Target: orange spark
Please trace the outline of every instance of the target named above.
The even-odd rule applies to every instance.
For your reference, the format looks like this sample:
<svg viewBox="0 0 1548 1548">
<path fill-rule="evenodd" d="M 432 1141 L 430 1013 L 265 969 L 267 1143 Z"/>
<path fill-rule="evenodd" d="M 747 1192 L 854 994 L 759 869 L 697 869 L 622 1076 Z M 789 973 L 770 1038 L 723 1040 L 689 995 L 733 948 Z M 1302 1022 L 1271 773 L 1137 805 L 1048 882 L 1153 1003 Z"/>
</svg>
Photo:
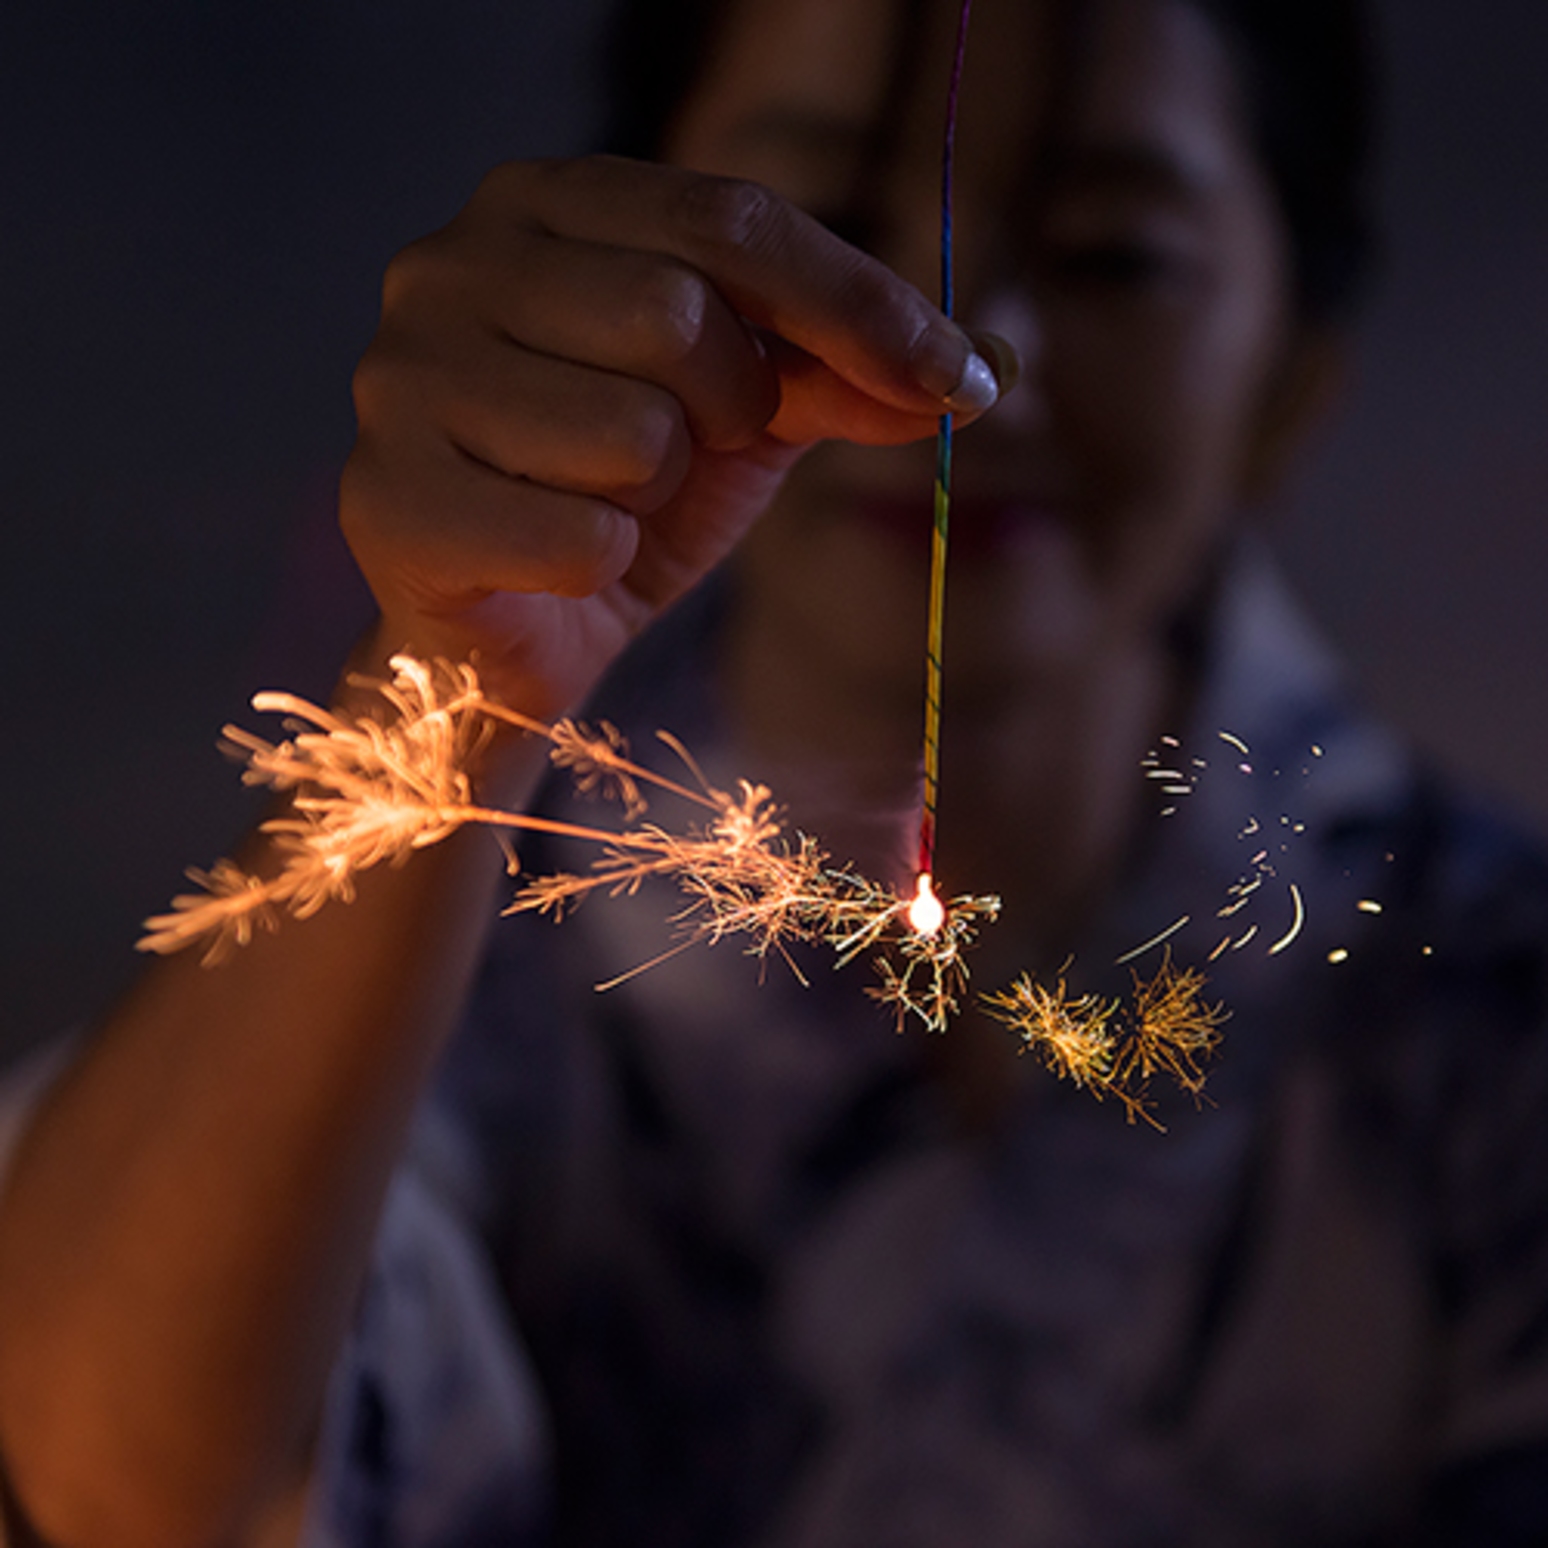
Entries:
<svg viewBox="0 0 1548 1548">
<path fill-rule="evenodd" d="M 916 934 L 928 937 L 935 936 L 945 922 L 945 909 L 933 890 L 932 879 L 929 872 L 921 872 L 917 881 L 916 894 L 908 909 L 909 924 Z"/>
<path fill-rule="evenodd" d="M 200 890 L 175 898 L 170 912 L 148 920 L 139 949 L 166 954 L 203 941 L 211 964 L 288 914 L 304 918 L 331 900 L 349 901 L 357 873 L 381 862 L 396 864 L 468 824 L 562 835 L 597 843 L 601 854 L 589 870 L 528 878 L 506 912 L 562 913 L 592 892 L 635 893 L 651 876 L 670 879 L 682 895 L 678 948 L 739 936 L 758 958 L 800 942 L 827 947 L 839 967 L 870 953 L 882 980 L 867 993 L 892 1010 L 900 1027 L 911 1018 L 941 1032 L 958 1010 L 969 983 L 966 955 L 982 925 L 996 919 L 1001 904 L 995 896 L 939 898 L 929 873 L 919 874 L 912 897 L 829 860 L 812 837 L 786 829 L 769 788 L 743 779 L 732 793 L 710 785 L 681 744 L 662 732 L 695 783 L 681 783 L 636 763 L 615 727 L 564 721 L 549 727 L 485 699 L 473 668 L 397 656 L 390 682 L 375 684 L 385 716 L 337 714 L 288 694 L 259 694 L 253 704 L 286 715 L 289 737 L 274 744 L 239 728 L 227 728 L 226 743 L 246 755 L 245 781 L 292 792 L 290 814 L 266 822 L 280 861 L 273 875 L 251 875 L 229 860 L 190 875 Z M 1026 976 L 982 1002 L 1054 1070 L 1152 1123 L 1148 1091 L 1154 1074 L 1166 1073 L 1197 1096 L 1224 1011 L 1201 1001 L 1202 975 L 1172 968 L 1169 956 L 1151 980 L 1136 977 L 1132 1004 L 1069 995 L 1062 977 L 1052 990 Z M 466 766 L 485 744 L 496 720 L 548 738 L 552 760 L 585 789 L 618 798 L 629 826 L 610 830 L 478 805 Z M 648 789 L 670 793 L 707 814 L 680 832 L 642 820 Z"/>
<path fill-rule="evenodd" d="M 282 913 L 305 918 L 332 899 L 350 900 L 356 874 L 378 863 L 401 864 L 413 850 L 439 842 L 466 824 L 554 833 L 596 842 L 602 855 L 587 873 L 542 875 L 527 882 L 507 912 L 540 911 L 556 916 L 593 891 L 632 893 L 651 875 L 671 878 L 687 900 L 675 918 L 686 944 L 743 936 L 757 957 L 800 941 L 828 946 L 841 965 L 874 950 L 884 983 L 870 992 L 903 1019 L 913 1014 L 934 1030 L 943 1029 L 967 981 L 964 953 L 981 922 L 995 918 L 998 899 L 962 897 L 943 903 L 925 886 L 911 899 L 846 867 L 834 867 L 811 837 L 786 831 L 768 787 L 741 780 L 734 794 L 710 786 L 680 743 L 661 732 L 698 784 L 697 789 L 636 764 L 616 727 L 563 720 L 549 727 L 486 699 L 473 668 L 398 656 L 390 683 L 361 682 L 376 690 L 387 712 L 385 719 L 337 714 L 289 694 L 255 695 L 254 707 L 286 714 L 292 736 L 275 744 L 231 726 L 225 742 L 247 758 L 244 781 L 293 792 L 290 814 L 262 824 L 276 842 L 280 868 L 269 876 L 250 875 L 228 859 L 190 876 L 200 890 L 174 898 L 171 912 L 149 919 L 139 949 L 166 954 L 203 940 L 209 964 L 250 940 L 256 928 L 276 929 Z M 486 742 L 497 720 L 549 739 L 553 764 L 569 771 L 578 789 L 617 797 L 630 821 L 644 814 L 646 787 L 670 793 L 709 813 L 704 822 L 679 834 L 651 822 L 612 831 L 477 805 L 465 766 Z M 925 932 L 911 919 L 921 902 L 934 908 L 934 925 Z"/>
</svg>

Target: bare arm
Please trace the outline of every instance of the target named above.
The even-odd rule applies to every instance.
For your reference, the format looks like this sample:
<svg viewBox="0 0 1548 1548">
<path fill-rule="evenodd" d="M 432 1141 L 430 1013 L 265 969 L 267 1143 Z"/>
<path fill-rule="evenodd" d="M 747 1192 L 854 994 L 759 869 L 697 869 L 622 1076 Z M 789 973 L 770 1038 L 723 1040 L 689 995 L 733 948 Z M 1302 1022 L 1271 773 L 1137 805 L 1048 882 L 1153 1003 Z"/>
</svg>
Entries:
<svg viewBox="0 0 1548 1548">
<path fill-rule="evenodd" d="M 448 230 L 409 250 L 389 271 L 381 330 L 356 379 L 361 436 L 342 485 L 342 519 L 383 611 L 359 664 L 380 669 L 392 649 L 479 658 L 494 694 L 546 716 L 574 702 L 633 635 L 725 555 L 761 511 L 802 444 L 824 435 L 898 441 L 929 433 L 948 393 L 968 415 L 994 396 L 966 339 L 909 287 L 762 189 L 597 158 L 501 169 Z M 47 1542 L 181 1548 L 250 1534 L 296 1484 L 327 1374 L 362 1282 L 378 1209 L 419 1091 L 458 1014 L 480 953 L 500 866 L 488 836 L 468 831 L 400 868 L 365 875 L 358 900 L 261 938 L 212 971 L 188 955 L 156 962 L 51 1096 L 22 1145 L 0 1207 L 0 1449 L 15 1497 Z M 490 750 L 484 793 L 518 800 L 537 777 L 540 752 L 511 741 Z M 243 860 L 261 870 L 267 841 L 256 837 Z"/>
</svg>

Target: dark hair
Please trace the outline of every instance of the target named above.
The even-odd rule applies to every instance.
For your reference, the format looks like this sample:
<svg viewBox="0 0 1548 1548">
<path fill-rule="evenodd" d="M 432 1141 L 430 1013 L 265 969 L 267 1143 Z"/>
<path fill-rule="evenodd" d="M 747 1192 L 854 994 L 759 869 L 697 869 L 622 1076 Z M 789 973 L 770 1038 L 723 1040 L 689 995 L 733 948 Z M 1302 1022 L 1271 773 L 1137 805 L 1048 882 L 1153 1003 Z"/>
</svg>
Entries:
<svg viewBox="0 0 1548 1548">
<path fill-rule="evenodd" d="M 693 85 L 710 51 L 715 20 L 727 7 L 729 0 L 619 0 L 606 40 L 602 71 L 607 99 L 603 144 L 609 152 L 646 159 L 657 155 L 676 110 Z"/>
<path fill-rule="evenodd" d="M 1192 0 L 1219 28 L 1238 58 L 1260 157 L 1273 183 L 1289 235 L 1299 309 L 1310 320 L 1326 320 L 1345 315 L 1362 299 L 1373 261 L 1370 176 L 1374 137 L 1376 87 L 1372 28 L 1363 0 Z"/>
<path fill-rule="evenodd" d="M 1364 0 L 1191 0 L 1215 23 L 1237 56 L 1259 154 L 1273 184 L 1288 230 L 1298 310 L 1310 321 L 1331 321 L 1347 315 L 1363 296 L 1373 259 L 1369 179 L 1374 136 L 1375 69 L 1372 33 Z M 607 148 L 631 156 L 656 155 L 677 107 L 694 83 L 711 47 L 713 29 L 728 0 L 621 0 L 607 50 L 606 75 L 610 90 Z"/>
</svg>

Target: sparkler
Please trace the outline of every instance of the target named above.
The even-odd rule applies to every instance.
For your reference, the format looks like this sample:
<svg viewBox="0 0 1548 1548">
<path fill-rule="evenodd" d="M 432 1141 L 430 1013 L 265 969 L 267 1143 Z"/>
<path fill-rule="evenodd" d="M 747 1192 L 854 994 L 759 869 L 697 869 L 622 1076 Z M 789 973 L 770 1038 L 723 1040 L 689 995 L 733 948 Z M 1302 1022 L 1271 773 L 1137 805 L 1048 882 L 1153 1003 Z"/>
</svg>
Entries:
<svg viewBox="0 0 1548 1548">
<path fill-rule="evenodd" d="M 666 954 L 739 935 L 759 960 L 777 952 L 800 977 L 789 948 L 798 942 L 826 946 L 839 967 L 872 953 L 881 981 L 867 992 L 892 1011 L 900 1029 L 911 1017 L 938 1033 L 959 1010 L 969 982 L 965 954 L 1001 905 L 996 896 L 938 897 L 933 881 L 940 768 L 945 582 L 951 500 L 952 416 L 938 422 L 927 630 L 922 802 L 913 896 L 831 863 L 814 838 L 786 829 L 769 788 L 743 779 L 733 793 L 713 787 L 675 737 L 657 732 L 689 774 L 689 784 L 636 763 L 616 727 L 568 720 L 546 725 L 486 698 L 472 665 L 394 656 L 390 682 L 355 681 L 379 693 L 385 716 L 337 714 L 290 694 L 260 693 L 253 707 L 286 715 L 291 736 L 274 744 L 235 726 L 225 730 L 226 745 L 246 758 L 245 782 L 291 793 L 290 814 L 263 823 L 279 854 L 273 875 L 251 875 L 229 860 L 189 874 L 199 890 L 175 897 L 170 912 L 147 920 L 140 950 L 165 954 L 202 942 L 209 965 L 289 914 L 304 919 L 332 899 L 350 900 L 356 873 L 380 863 L 396 864 L 472 823 L 502 832 L 512 874 L 520 872 L 508 832 L 543 832 L 595 842 L 602 854 L 586 872 L 559 872 L 526 880 L 505 913 L 537 912 L 558 918 L 591 893 L 634 894 L 651 878 L 669 878 L 684 898 L 673 920 L 680 939 Z M 1203 975 L 1173 967 L 1169 950 L 1152 979 L 1135 976 L 1131 1001 L 1070 994 L 1062 973 L 1052 989 L 1026 975 L 979 1001 L 1054 1072 L 1156 1126 L 1150 1093 L 1153 1078 L 1166 1073 L 1197 1099 L 1225 1011 L 1202 1000 Z M 627 825 L 614 831 L 479 805 L 466 771 L 500 722 L 549 741 L 551 763 L 568 771 L 578 791 L 617 799 Z M 952 181 L 958 101 L 972 0 L 962 0 L 948 94 L 942 171 L 941 310 L 953 315 Z M 704 815 L 680 833 L 645 820 L 648 790 L 684 801 Z M 1188 922 L 1185 917 L 1122 959 L 1152 950 Z"/>
<path fill-rule="evenodd" d="M 937 439 L 927 630 L 924 744 L 923 749 L 923 794 L 918 847 L 919 899 L 933 894 L 932 883 L 938 805 L 944 637 L 945 583 L 950 514 L 953 422 L 949 413 L 940 417 Z M 953 240 L 953 170 L 958 102 L 972 0 L 962 0 L 948 91 L 942 162 L 941 273 L 941 310 L 949 319 L 954 313 Z"/>
<path fill-rule="evenodd" d="M 827 946 L 840 966 L 874 952 L 882 983 L 869 991 L 903 1022 L 912 1016 L 939 1032 L 957 1010 L 968 980 L 963 954 L 999 909 L 998 898 L 964 896 L 942 902 L 922 885 L 911 898 L 830 860 L 811 837 L 786 830 L 768 787 L 742 780 L 734 793 L 711 786 L 681 743 L 661 732 L 695 783 L 678 781 L 634 761 L 616 727 L 563 720 L 550 727 L 487 698 L 472 667 L 397 655 L 391 681 L 354 680 L 379 694 L 386 718 L 337 714 L 288 693 L 259 693 L 253 707 L 287 716 L 291 736 L 274 744 L 236 726 L 225 729 L 226 744 L 248 761 L 243 781 L 292 793 L 290 814 L 261 825 L 275 840 L 281 863 L 272 876 L 251 875 L 229 860 L 190 875 L 199 890 L 174 898 L 171 912 L 148 919 L 139 949 L 164 954 L 203 941 L 206 963 L 217 963 L 261 928 L 275 929 L 283 914 L 306 918 L 332 899 L 350 900 L 358 873 L 381 863 L 397 864 L 469 824 L 563 835 L 598 843 L 603 853 L 589 871 L 538 876 L 522 886 L 507 913 L 534 911 L 557 917 L 590 893 L 629 894 L 657 875 L 674 881 L 686 900 L 675 917 L 683 946 L 744 936 L 749 953 L 760 958 L 802 942 Z M 486 743 L 497 721 L 549 740 L 551 762 L 568 771 L 578 789 L 617 798 L 630 825 L 614 831 L 478 804 L 465 768 Z M 646 788 L 676 797 L 708 815 L 684 833 L 637 820 L 647 811 Z M 920 907 L 934 910 L 921 929 Z"/>
<path fill-rule="evenodd" d="M 291 814 L 262 824 L 275 841 L 281 863 L 271 876 L 247 873 L 229 859 L 190 874 L 199 890 L 174 898 L 171 912 L 148 919 L 139 949 L 164 955 L 203 942 L 205 963 L 215 964 L 286 914 L 305 919 L 331 900 L 349 901 L 358 873 L 378 864 L 397 864 L 470 824 L 572 837 L 597 843 L 601 856 L 585 872 L 557 872 L 525 880 L 506 913 L 538 912 L 557 918 L 592 893 L 633 894 L 652 877 L 674 881 L 685 901 L 674 917 L 680 939 L 669 953 L 738 936 L 755 958 L 778 954 L 800 975 L 788 949 L 799 942 L 827 947 L 840 967 L 871 953 L 881 980 L 867 992 L 893 1012 L 900 1029 L 911 1018 L 939 1032 L 960 1009 L 969 983 L 966 955 L 982 926 L 998 917 L 999 899 L 988 895 L 939 899 L 922 876 L 912 897 L 829 860 L 813 838 L 786 829 L 768 786 L 742 779 L 733 793 L 713 786 L 674 736 L 657 733 L 686 768 L 691 784 L 637 763 L 616 727 L 566 720 L 549 726 L 488 699 L 472 666 L 393 656 L 391 681 L 351 680 L 377 693 L 384 715 L 335 713 L 287 692 L 255 694 L 254 708 L 286 716 L 290 736 L 277 742 L 228 726 L 225 744 L 246 759 L 244 782 L 291 793 Z M 1151 1121 L 1150 1081 L 1165 1072 L 1197 1096 L 1224 1011 L 1201 1001 L 1202 975 L 1173 968 L 1169 955 L 1150 981 L 1136 976 L 1132 1003 L 1069 994 L 1062 976 L 1052 990 L 1023 974 L 1008 990 L 979 997 L 1051 1070 Z M 548 739 L 552 764 L 567 771 L 578 790 L 619 801 L 627 826 L 611 830 L 478 804 L 466 768 L 500 722 Z M 706 815 L 682 833 L 645 821 L 648 789 L 687 803 Z"/>
</svg>

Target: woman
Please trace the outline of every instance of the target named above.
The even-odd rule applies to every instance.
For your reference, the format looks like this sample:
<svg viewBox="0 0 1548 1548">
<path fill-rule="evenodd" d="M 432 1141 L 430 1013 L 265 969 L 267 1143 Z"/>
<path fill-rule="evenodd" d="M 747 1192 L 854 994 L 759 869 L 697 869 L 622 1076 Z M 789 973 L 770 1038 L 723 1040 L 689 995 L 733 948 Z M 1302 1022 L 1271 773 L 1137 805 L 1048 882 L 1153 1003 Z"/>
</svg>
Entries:
<svg viewBox="0 0 1548 1548">
<path fill-rule="evenodd" d="M 666 724 L 720 769 L 770 780 L 801 824 L 873 873 L 904 881 L 917 779 L 927 440 L 943 407 L 968 427 L 960 446 L 939 869 L 947 891 L 998 891 L 1006 914 L 973 963 L 984 986 L 1077 958 L 1092 975 L 1183 913 L 1228 932 L 1215 985 L 1234 1013 L 1209 1108 L 1178 1104 L 1164 1136 L 1037 1076 L 1002 1031 L 966 1014 L 943 1039 L 896 1039 L 848 977 L 800 987 L 722 953 L 682 958 L 599 998 L 590 984 L 645 957 L 661 901 L 486 934 L 499 858 L 474 834 L 365 882 L 358 902 L 261 940 L 217 972 L 162 962 L 43 1100 L 15 1157 L 0 1224 L 0 1440 L 18 1509 L 57 1542 L 543 1540 L 634 1542 L 1200 1543 L 1536 1540 L 1547 1431 L 1542 994 L 1548 889 L 1539 861 L 1450 806 L 1344 706 L 1271 585 L 1238 550 L 1235 512 L 1271 485 L 1334 375 L 1328 322 L 1358 267 L 1346 172 L 1359 121 L 1314 63 L 1349 24 L 1342 7 L 1241 8 L 1202 0 L 980 1 L 957 163 L 962 316 L 997 335 L 963 334 L 923 300 L 937 228 L 937 130 L 955 6 L 870 0 L 740 0 L 715 13 L 687 80 L 643 116 L 666 167 L 601 160 L 501 169 L 453 225 L 396 261 L 357 391 L 362 433 L 343 485 L 343 522 L 383 611 L 354 665 L 378 672 L 393 649 L 479 659 L 499 696 L 541 715 L 593 700 L 640 735 Z M 1304 48 L 1331 127 L 1300 159 L 1283 153 L 1285 48 Z M 1164 823 L 1136 771 L 1147 749 L 1174 732 L 1203 774 Z M 493 744 L 476 773 L 491 796 L 556 804 L 530 745 Z M 1306 900 L 1302 938 L 1270 957 L 1231 908 L 1272 900 L 1264 941 Z"/>
</svg>

